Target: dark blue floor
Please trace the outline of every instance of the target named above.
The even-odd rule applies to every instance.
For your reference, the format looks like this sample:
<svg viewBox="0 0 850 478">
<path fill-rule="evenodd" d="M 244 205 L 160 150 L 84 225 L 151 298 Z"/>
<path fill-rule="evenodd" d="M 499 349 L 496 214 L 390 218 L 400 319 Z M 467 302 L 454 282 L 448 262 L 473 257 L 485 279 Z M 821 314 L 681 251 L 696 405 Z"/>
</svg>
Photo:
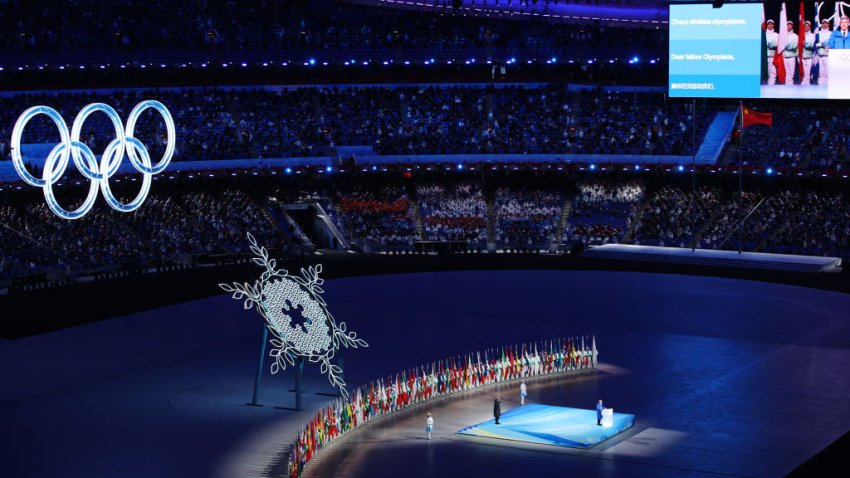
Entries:
<svg viewBox="0 0 850 478">
<path fill-rule="evenodd" d="M 508 452 L 493 446 L 440 444 L 429 451 L 399 447 L 392 456 L 368 455 L 340 466 L 351 476 L 370 476 L 371 470 L 408 471 L 408 478 L 452 473 L 461 454 L 464 468 L 492 476 L 516 476 L 529 469 L 542 476 L 561 476 L 562 467 L 574 467 L 598 476 L 678 476 L 675 471 L 736 476 L 782 476 L 850 429 L 850 295 L 787 286 L 716 278 L 628 273 L 560 271 L 503 271 L 412 274 L 332 280 L 324 287 L 331 312 L 370 343 L 370 349 L 345 353 L 346 379 L 357 383 L 438 358 L 503 344 L 575 334 L 597 334 L 601 362 L 621 368 L 622 372 L 554 389 L 539 397 L 541 403 L 590 409 L 600 395 L 609 405 L 638 415 L 634 433 L 677 437 L 670 445 L 598 459 L 571 456 L 558 458 L 525 450 Z M 2 476 L 144 477 L 237 476 L 246 456 L 261 443 L 273 451 L 308 415 L 280 409 L 248 407 L 260 332 L 260 320 L 225 295 L 21 340 L 0 342 L 0 417 L 5 441 L 0 450 Z M 263 401 L 292 407 L 291 374 L 271 377 L 266 370 Z M 308 396 L 311 406 L 319 406 L 329 388 L 313 369 L 309 371 Z M 418 466 L 420 458 L 440 465 Z M 14 314 L 3 311 L 3 320 L 14 320 Z"/>
</svg>

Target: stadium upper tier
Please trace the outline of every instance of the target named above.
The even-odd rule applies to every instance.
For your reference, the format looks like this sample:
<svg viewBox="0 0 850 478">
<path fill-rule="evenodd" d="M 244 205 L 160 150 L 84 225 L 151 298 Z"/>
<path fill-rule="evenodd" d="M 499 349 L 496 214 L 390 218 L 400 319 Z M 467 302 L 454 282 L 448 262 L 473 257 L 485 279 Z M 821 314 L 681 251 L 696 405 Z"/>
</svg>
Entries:
<svg viewBox="0 0 850 478">
<path fill-rule="evenodd" d="M 348 157 L 351 147 L 359 147 L 358 156 L 408 158 L 420 164 L 437 155 L 478 155 L 451 159 L 461 162 L 499 161 L 494 155 L 569 154 L 572 161 L 605 163 L 614 154 L 630 163 L 647 162 L 678 165 L 690 163 L 691 154 L 698 153 L 697 164 L 736 165 L 740 156 L 746 169 L 842 172 L 846 169 L 849 129 L 842 109 L 834 106 L 804 107 L 763 102 L 762 108 L 773 112 L 773 127 L 757 126 L 746 128 L 742 146 L 730 141 L 736 104 L 698 105 L 694 111 L 692 103 L 666 99 L 665 94 L 626 88 L 581 90 L 562 85 L 531 84 L 463 85 L 304 87 L 268 87 L 220 89 L 108 90 L 0 95 L 0 161 L 8 159 L 11 130 L 21 112 L 34 105 L 48 105 L 58 110 L 69 124 L 84 105 L 98 101 L 113 106 L 123 119 L 143 99 L 158 99 L 170 109 L 177 127 L 175 161 L 204 161 L 228 159 Z M 25 160 L 42 161 L 50 147 L 60 139 L 55 126 L 46 116 L 36 116 L 24 129 L 22 144 L 46 146 L 24 151 Z M 151 109 L 140 118 L 136 134 L 157 158 L 164 148 L 165 130 L 161 117 Z M 85 122 L 81 137 L 99 156 L 115 132 L 107 116 L 95 113 Z M 728 111 L 727 129 L 715 130 L 719 111 Z M 716 156 L 701 157 L 704 145 L 715 144 Z M 515 157 L 514 162 L 534 162 Z"/>
<path fill-rule="evenodd" d="M 502 87 L 458 86 L 241 89 L 194 89 L 155 91 L 127 90 L 108 93 L 23 94 L 0 97 L 0 158 L 9 158 L 8 138 L 18 115 L 33 104 L 55 107 L 69 123 L 85 104 L 99 101 L 113 106 L 123 118 L 142 99 L 158 99 L 172 112 L 177 128 L 175 161 L 259 158 L 338 156 L 340 146 L 368 146 L 378 154 L 407 155 L 438 154 L 546 153 L 656 155 L 691 155 L 696 141 L 700 143 L 716 109 L 694 117 L 691 105 L 667 102 L 661 93 L 570 91 L 563 85 Z M 82 139 L 99 155 L 114 133 L 106 115 L 93 115 L 84 125 Z M 41 115 L 30 122 L 24 132 L 22 144 L 55 143 L 59 138 L 54 124 Z M 158 152 L 163 148 L 164 128 L 161 118 L 151 110 L 140 121 L 138 136 Z"/>
<path fill-rule="evenodd" d="M 343 70 L 351 81 L 400 80 L 400 70 L 408 73 L 430 71 L 438 82 L 448 69 L 458 82 L 468 75 L 498 77 L 505 66 L 507 75 L 515 79 L 574 78 L 610 81 L 628 75 L 631 82 L 649 78 L 656 84 L 663 84 L 667 25 L 618 27 L 580 16 L 574 23 L 544 21 L 541 17 L 478 17 L 440 8 L 418 11 L 334 2 L 276 1 L 238 2 L 222 0 L 199 2 L 161 2 L 72 0 L 64 3 L 9 1 L 0 10 L 0 78 L 8 87 L 27 88 L 37 84 L 46 87 L 106 85 L 182 84 L 201 81 L 216 84 L 288 82 L 333 82 Z M 613 65 L 624 65 L 629 72 L 611 71 Z M 541 69 L 550 70 L 551 77 L 541 76 Z"/>
<path fill-rule="evenodd" d="M 631 28 L 602 26 L 590 17 L 570 24 L 445 14 L 446 10 L 413 11 L 336 3 L 312 8 L 304 2 L 208 0 L 204 2 L 161 2 L 72 0 L 62 4 L 38 3 L 10 0 L 0 13 L 0 47 L 3 53 L 63 52 L 72 54 L 85 52 L 196 51 L 227 50 L 235 51 L 346 52 L 368 51 L 385 53 L 392 59 L 399 50 L 425 48 L 443 56 L 451 49 L 459 52 L 512 51 L 516 53 L 570 49 L 659 49 L 665 45 L 666 27 Z"/>
</svg>

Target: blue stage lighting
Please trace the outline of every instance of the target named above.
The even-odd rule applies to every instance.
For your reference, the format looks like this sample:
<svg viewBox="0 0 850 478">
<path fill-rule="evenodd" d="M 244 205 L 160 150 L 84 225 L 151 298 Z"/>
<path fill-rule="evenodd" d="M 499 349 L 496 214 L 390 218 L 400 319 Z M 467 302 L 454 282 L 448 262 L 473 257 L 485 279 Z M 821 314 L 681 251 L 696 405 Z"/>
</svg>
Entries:
<svg viewBox="0 0 850 478">
<path fill-rule="evenodd" d="M 767 174 L 769 175 L 773 174 L 773 169 L 770 167 L 768 167 L 766 171 Z"/>
<path fill-rule="evenodd" d="M 290 167 L 286 167 L 285 170 L 286 174 L 291 174 L 292 172 L 292 168 Z"/>
<path fill-rule="evenodd" d="M 634 167 L 636 171 L 640 171 L 641 168 L 639 164 L 636 164 Z"/>
<path fill-rule="evenodd" d="M 680 172 L 684 171 L 684 167 L 683 165 L 679 165 L 677 169 Z"/>
<path fill-rule="evenodd" d="M 636 64 L 637 62 L 638 64 L 640 60 L 639 57 L 635 56 L 636 57 L 633 57 L 631 61 Z"/>
<path fill-rule="evenodd" d="M 460 162 L 457 166 L 458 171 L 459 170 L 463 170 L 464 169 L 464 165 L 461 163 Z"/>
<path fill-rule="evenodd" d="M 316 61 L 314 58 L 310 58 L 309 61 L 310 66 L 315 65 Z"/>
<path fill-rule="evenodd" d="M 557 63 L 557 59 L 556 57 L 552 57 L 550 61 L 553 63 Z"/>
<path fill-rule="evenodd" d="M 326 165 L 326 172 L 331 173 L 333 169 L 332 166 L 328 165 L 327 167 Z"/>
<path fill-rule="evenodd" d="M 377 168 L 374 164 L 372 167 L 372 171 L 376 171 L 377 169 Z"/>
<path fill-rule="evenodd" d="M 594 170 L 596 169 L 596 165 L 595 164 L 591 164 L 589 167 L 590 170 Z"/>
</svg>

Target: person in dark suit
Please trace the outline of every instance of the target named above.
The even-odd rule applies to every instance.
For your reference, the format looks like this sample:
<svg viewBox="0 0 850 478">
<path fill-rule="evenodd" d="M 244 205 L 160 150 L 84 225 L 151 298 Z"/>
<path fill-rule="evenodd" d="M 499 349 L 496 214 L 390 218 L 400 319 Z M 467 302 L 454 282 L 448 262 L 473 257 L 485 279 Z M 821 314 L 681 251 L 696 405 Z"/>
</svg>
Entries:
<svg viewBox="0 0 850 478">
<path fill-rule="evenodd" d="M 499 421 L 501 414 L 500 400 L 500 396 L 498 394 L 494 401 L 494 405 L 493 412 L 495 419 L 495 424 L 499 424 Z"/>
</svg>

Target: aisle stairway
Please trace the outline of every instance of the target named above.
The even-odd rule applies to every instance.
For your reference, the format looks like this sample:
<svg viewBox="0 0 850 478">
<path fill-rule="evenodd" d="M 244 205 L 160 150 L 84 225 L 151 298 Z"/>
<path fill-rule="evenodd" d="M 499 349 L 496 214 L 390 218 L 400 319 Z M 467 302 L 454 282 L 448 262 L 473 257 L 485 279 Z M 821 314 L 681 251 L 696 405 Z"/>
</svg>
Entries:
<svg viewBox="0 0 850 478">
<path fill-rule="evenodd" d="M 486 194 L 487 220 L 487 242 L 490 244 L 495 244 L 496 240 L 496 233 L 495 226 L 496 222 L 495 195 L 494 191 L 488 191 Z"/>
<path fill-rule="evenodd" d="M 572 210 L 572 205 L 573 203 L 572 198 L 569 194 L 565 194 L 561 213 L 556 231 L 555 239 L 556 243 L 560 244 L 563 240 L 563 235 L 568 225 L 568 220 Z"/>
<path fill-rule="evenodd" d="M 697 164 L 704 164 L 713 165 L 717 164 L 724 147 L 730 136 L 736 124 L 738 116 L 737 110 L 730 112 L 718 112 L 715 116 L 706 133 L 704 138 L 697 151 L 695 160 Z"/>
</svg>

